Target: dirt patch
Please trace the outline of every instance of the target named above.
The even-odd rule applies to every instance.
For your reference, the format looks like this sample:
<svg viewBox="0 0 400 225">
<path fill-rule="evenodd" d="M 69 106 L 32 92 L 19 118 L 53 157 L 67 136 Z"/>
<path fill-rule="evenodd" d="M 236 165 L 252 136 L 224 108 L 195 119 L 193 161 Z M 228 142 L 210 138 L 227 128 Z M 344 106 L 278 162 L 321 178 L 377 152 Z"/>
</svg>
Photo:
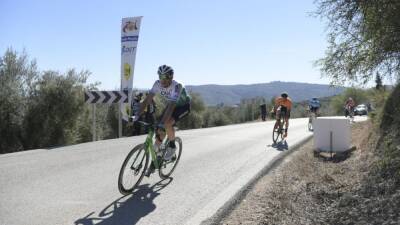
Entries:
<svg viewBox="0 0 400 225">
<path fill-rule="evenodd" d="M 354 223 L 352 216 L 347 213 L 341 213 L 341 209 L 345 209 L 361 203 L 357 194 L 362 184 L 363 179 L 369 171 L 369 167 L 375 160 L 370 150 L 373 146 L 375 136 L 371 134 L 372 125 L 368 122 L 354 124 L 352 128 L 352 145 L 357 148 L 340 160 L 327 160 L 323 158 L 314 156 L 312 140 L 303 145 L 300 149 L 289 156 L 281 165 L 258 181 L 245 197 L 219 224 L 343 224 L 370 224 L 371 221 L 362 221 L 358 218 L 358 223 Z"/>
</svg>

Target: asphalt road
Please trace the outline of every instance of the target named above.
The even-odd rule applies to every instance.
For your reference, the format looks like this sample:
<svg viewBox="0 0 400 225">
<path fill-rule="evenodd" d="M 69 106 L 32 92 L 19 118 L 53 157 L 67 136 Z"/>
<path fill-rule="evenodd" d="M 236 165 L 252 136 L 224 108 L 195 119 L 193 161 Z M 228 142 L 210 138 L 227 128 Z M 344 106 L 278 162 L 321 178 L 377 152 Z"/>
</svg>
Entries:
<svg viewBox="0 0 400 225">
<path fill-rule="evenodd" d="M 10 154 L 0 155 L 0 225 L 55 225 L 74 224 L 78 225 L 101 224 L 129 225 L 134 224 L 197 224 L 211 216 L 244 185 L 277 156 L 311 135 L 306 129 L 307 119 L 291 119 L 287 146 L 271 146 L 272 122 L 258 122 L 213 128 L 178 131 L 177 135 L 183 139 L 183 155 L 171 179 L 162 181 L 156 172 L 149 178 L 144 178 L 138 190 L 133 195 L 123 196 L 118 191 L 117 180 L 120 167 L 128 152 L 136 145 L 144 141 L 145 136 L 141 136 L 93 142 L 51 149 L 42 149 Z"/>
</svg>

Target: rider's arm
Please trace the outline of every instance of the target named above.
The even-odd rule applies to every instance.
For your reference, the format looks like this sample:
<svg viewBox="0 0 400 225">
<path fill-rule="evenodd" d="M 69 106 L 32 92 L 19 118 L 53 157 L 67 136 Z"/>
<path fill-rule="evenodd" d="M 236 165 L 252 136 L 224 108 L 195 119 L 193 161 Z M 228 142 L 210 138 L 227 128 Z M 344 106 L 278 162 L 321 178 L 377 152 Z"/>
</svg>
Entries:
<svg viewBox="0 0 400 225">
<path fill-rule="evenodd" d="M 288 101 L 287 104 L 287 108 L 288 112 L 290 112 L 292 107 L 292 101 L 288 96 L 287 101 Z"/>
<path fill-rule="evenodd" d="M 275 99 L 275 104 L 273 108 L 273 110 L 275 113 L 280 103 L 280 98 L 278 97 L 276 98 Z"/>
<path fill-rule="evenodd" d="M 149 93 L 146 97 L 144 101 L 140 104 L 140 106 L 139 110 L 138 115 L 141 115 L 144 111 L 149 103 L 150 105 L 155 95 L 154 93 Z"/>
</svg>

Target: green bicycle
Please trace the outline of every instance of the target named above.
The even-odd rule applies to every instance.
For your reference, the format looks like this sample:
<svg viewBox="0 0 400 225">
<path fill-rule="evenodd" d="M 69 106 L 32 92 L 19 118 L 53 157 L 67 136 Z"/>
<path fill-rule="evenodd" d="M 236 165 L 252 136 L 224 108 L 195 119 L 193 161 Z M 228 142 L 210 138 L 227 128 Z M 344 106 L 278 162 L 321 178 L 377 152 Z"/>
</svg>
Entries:
<svg viewBox="0 0 400 225">
<path fill-rule="evenodd" d="M 118 187 L 121 194 L 126 195 L 132 193 L 142 180 L 146 172 L 149 168 L 149 162 L 151 156 L 151 161 L 159 172 L 160 179 L 168 179 L 178 164 L 182 151 L 182 140 L 178 137 L 175 138 L 176 146 L 175 156 L 168 160 L 164 159 L 167 147 L 169 142 L 167 138 L 164 139 L 157 153 L 153 145 L 153 140 L 157 126 L 143 121 L 137 121 L 141 124 L 149 128 L 145 142 L 134 147 L 128 154 L 124 161 L 120 170 L 118 181 Z"/>
</svg>

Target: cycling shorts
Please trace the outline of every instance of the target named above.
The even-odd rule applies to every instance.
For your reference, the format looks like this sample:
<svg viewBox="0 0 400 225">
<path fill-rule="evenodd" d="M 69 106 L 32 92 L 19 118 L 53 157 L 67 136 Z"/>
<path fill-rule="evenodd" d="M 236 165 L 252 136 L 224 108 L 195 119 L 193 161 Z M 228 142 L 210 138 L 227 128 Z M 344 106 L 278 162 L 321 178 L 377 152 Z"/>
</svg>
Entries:
<svg viewBox="0 0 400 225">
<path fill-rule="evenodd" d="M 290 110 L 287 109 L 287 107 L 281 105 L 281 107 L 280 105 L 277 109 L 277 111 L 281 111 L 281 113 L 284 113 L 288 119 L 289 117 L 290 119 Z"/>
<path fill-rule="evenodd" d="M 180 106 L 176 106 L 171 116 L 175 121 L 175 123 L 177 122 L 188 115 L 190 113 L 191 109 L 191 105 L 190 103 L 186 103 L 186 104 Z M 166 107 L 161 115 L 160 120 L 162 119 L 166 111 Z"/>
</svg>

